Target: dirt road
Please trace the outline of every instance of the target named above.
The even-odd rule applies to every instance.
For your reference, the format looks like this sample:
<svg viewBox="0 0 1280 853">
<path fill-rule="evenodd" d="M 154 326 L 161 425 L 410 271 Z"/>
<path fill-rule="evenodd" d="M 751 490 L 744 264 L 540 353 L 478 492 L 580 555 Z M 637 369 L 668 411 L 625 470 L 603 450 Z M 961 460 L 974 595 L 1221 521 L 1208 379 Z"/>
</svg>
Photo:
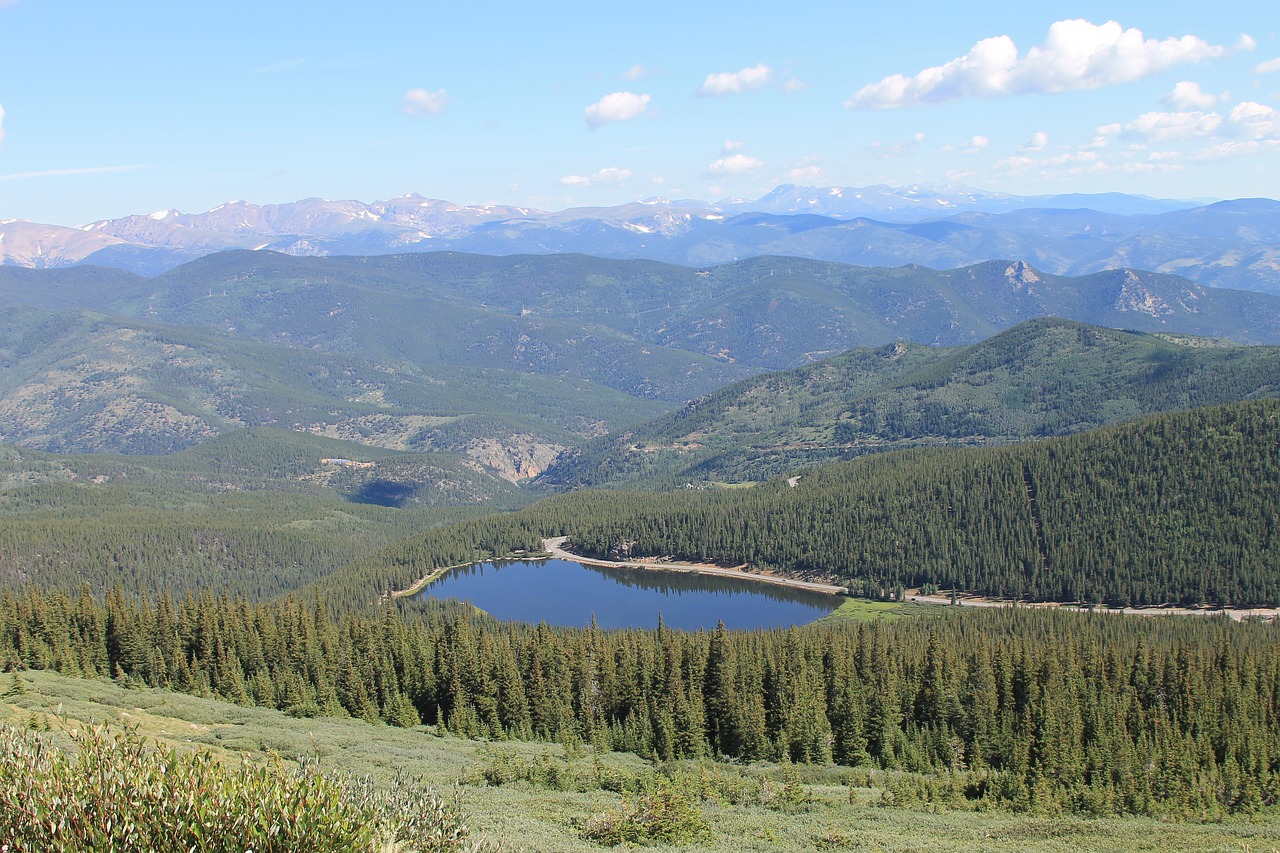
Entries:
<svg viewBox="0 0 1280 853">
<path fill-rule="evenodd" d="M 620 567 L 662 571 L 676 571 L 742 579 L 830 594 L 842 594 L 847 590 L 841 586 L 750 572 L 743 568 L 724 568 L 707 565 L 670 562 L 621 561 L 603 560 L 580 556 L 562 549 L 567 537 L 557 537 L 543 540 L 544 549 L 554 558 L 591 565 L 610 567 Z"/>
<path fill-rule="evenodd" d="M 1280 617 L 1280 608 L 1261 608 L 1241 609 L 1219 608 L 1194 608 L 1167 606 L 1112 608 L 1098 606 L 1092 609 L 1100 612 L 1147 616 L 1212 616 L 1224 614 L 1237 621 L 1255 617 L 1274 619 Z M 1031 603 L 994 600 L 970 596 L 960 596 L 955 603 L 960 606 L 979 607 L 1008 607 L 1013 606 L 1036 607 L 1049 607 L 1079 612 L 1090 610 L 1082 606 L 1053 603 Z M 947 596 L 930 596 L 909 594 L 904 597 L 909 602 L 939 605 L 951 605 L 951 599 Z"/>
</svg>

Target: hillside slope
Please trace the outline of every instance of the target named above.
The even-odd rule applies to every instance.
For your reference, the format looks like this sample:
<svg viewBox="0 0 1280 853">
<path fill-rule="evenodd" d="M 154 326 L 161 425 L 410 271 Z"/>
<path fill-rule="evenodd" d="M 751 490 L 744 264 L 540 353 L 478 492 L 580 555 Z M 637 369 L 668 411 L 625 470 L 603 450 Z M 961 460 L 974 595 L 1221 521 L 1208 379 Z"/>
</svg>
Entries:
<svg viewBox="0 0 1280 853">
<path fill-rule="evenodd" d="M 49 313 L 33 309 L 0 308 L 0 440 L 49 451 L 152 453 L 172 452 L 243 427 L 272 426 L 398 449 L 451 452 L 468 456 L 512 481 L 537 474 L 557 451 L 574 441 L 661 411 L 663 405 L 576 378 L 532 375 L 515 370 L 438 364 L 421 366 L 403 360 L 301 347 L 227 332 L 111 317 L 87 312 Z"/>
<path fill-rule="evenodd" d="M 1084 431 L 1143 414 L 1280 395 L 1280 347 L 1240 347 L 1201 338 L 1163 336 L 1101 328 L 1065 320 L 1044 319 L 1025 322 L 969 348 L 933 348 L 899 342 L 883 347 L 857 349 L 813 365 L 742 380 L 637 427 L 591 441 L 565 452 L 537 481 L 556 488 L 633 485 L 673 487 L 685 483 L 759 481 L 804 465 L 919 445 L 950 446 L 1008 443 Z"/>
</svg>

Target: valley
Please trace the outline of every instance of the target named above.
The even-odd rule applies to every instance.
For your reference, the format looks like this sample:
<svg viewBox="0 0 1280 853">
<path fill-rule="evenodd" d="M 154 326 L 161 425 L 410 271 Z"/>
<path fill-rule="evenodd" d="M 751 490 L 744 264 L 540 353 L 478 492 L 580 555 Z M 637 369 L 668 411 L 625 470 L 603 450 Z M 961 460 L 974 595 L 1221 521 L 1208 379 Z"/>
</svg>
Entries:
<svg viewBox="0 0 1280 853">
<path fill-rule="evenodd" d="M 1050 853 L 1280 852 L 1280 35 L 1268 4 L 1091 3 L 1068 11 L 1029 4 L 703 4 L 658 0 L 613 16 L 578 4 L 175 4 L 0 2 L 0 853 L 584 853 L 603 850 Z"/>
<path fill-rule="evenodd" d="M 608 827 L 660 802 L 683 827 L 666 844 L 778 846 L 763 827 L 790 826 L 803 849 L 943 813 L 925 834 L 970 844 L 971 834 L 1050 814 L 1106 849 L 1145 820 L 1183 820 L 1189 838 L 1232 837 L 1247 815 L 1267 823 L 1276 806 L 1274 691 L 1280 499 L 1280 300 L 1127 269 L 1068 279 L 1007 260 L 952 270 L 862 268 L 774 256 L 704 268 L 575 256 L 414 255 L 320 259 L 237 251 L 207 256 L 153 278 L 57 269 L 0 275 L 0 659 L 16 678 L 90 709 L 79 682 L 139 696 L 128 713 L 171 743 L 176 722 L 156 722 L 141 704 L 231 701 L 234 711 L 182 710 L 255 721 L 252 736 L 197 722 L 198 744 L 240 752 L 294 744 L 295 724 L 347 742 L 370 730 L 398 756 L 433 754 L 460 773 L 466 809 L 489 840 L 533 832 L 533 849 L 594 849 Z M 393 760 L 322 745 L 337 773 Z M 51 726 L 13 684 L 7 706 L 30 726 Z"/>
</svg>

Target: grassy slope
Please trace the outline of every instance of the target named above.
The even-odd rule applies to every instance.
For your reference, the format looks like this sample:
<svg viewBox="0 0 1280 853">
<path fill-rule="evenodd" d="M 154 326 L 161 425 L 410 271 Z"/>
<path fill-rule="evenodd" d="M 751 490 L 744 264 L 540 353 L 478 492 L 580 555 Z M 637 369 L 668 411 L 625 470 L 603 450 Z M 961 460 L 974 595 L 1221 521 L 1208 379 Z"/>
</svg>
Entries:
<svg viewBox="0 0 1280 853">
<path fill-rule="evenodd" d="M 910 851 L 951 850 L 1015 851 L 1268 850 L 1280 849 L 1280 816 L 1274 813 L 1218 824 L 1176 824 L 1144 819 L 1097 819 L 960 812 L 930 813 L 878 806 L 879 789 L 858 788 L 852 805 L 842 779 L 859 771 L 811 767 L 803 778 L 814 803 L 788 811 L 757 807 L 703 805 L 714 832 L 710 841 L 663 849 L 723 851 L 795 851 L 821 849 L 822 839 L 830 839 L 826 849 Z M 241 707 L 160 690 L 125 689 L 113 683 L 81 680 L 42 672 L 26 672 L 19 674 L 27 694 L 0 696 L 0 720 L 24 725 L 36 718 L 53 726 L 108 721 L 137 726 L 143 736 L 176 745 L 211 749 L 228 760 L 278 753 L 284 756 L 318 756 L 323 767 L 392 779 L 398 770 L 423 775 L 428 782 L 446 788 L 462 778 L 476 778 L 469 769 L 484 761 L 482 743 L 438 736 L 424 728 L 405 730 L 342 719 L 296 719 L 271 710 Z M 520 783 L 491 788 L 474 782 L 463 787 L 464 803 L 480 833 L 514 851 L 590 851 L 602 848 L 579 838 L 573 823 L 619 805 L 620 796 L 604 791 L 555 791 Z M 535 761 L 545 752 L 557 760 L 566 753 L 562 746 L 508 743 L 500 747 Z M 631 755 L 609 754 L 603 760 L 610 771 L 638 772 L 644 764 Z M 12 675 L 0 678 L 4 691 L 12 688 Z"/>
</svg>

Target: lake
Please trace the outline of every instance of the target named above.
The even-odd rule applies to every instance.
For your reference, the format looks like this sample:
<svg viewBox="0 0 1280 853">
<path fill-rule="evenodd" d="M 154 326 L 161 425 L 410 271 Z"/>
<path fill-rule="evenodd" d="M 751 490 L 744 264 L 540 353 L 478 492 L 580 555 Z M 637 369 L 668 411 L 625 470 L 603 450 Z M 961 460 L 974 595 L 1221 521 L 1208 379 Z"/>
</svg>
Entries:
<svg viewBox="0 0 1280 853">
<path fill-rule="evenodd" d="M 500 561 L 453 569 L 424 589 L 423 597 L 462 599 L 498 619 L 576 627 L 588 626 L 593 616 L 601 628 L 655 628 L 660 616 L 667 626 L 688 630 L 713 629 L 720 620 L 730 629 L 755 629 L 806 624 L 831 612 L 842 602 L 838 596 L 756 582 L 689 573 L 593 566 L 557 559 L 534 561 Z"/>
</svg>

